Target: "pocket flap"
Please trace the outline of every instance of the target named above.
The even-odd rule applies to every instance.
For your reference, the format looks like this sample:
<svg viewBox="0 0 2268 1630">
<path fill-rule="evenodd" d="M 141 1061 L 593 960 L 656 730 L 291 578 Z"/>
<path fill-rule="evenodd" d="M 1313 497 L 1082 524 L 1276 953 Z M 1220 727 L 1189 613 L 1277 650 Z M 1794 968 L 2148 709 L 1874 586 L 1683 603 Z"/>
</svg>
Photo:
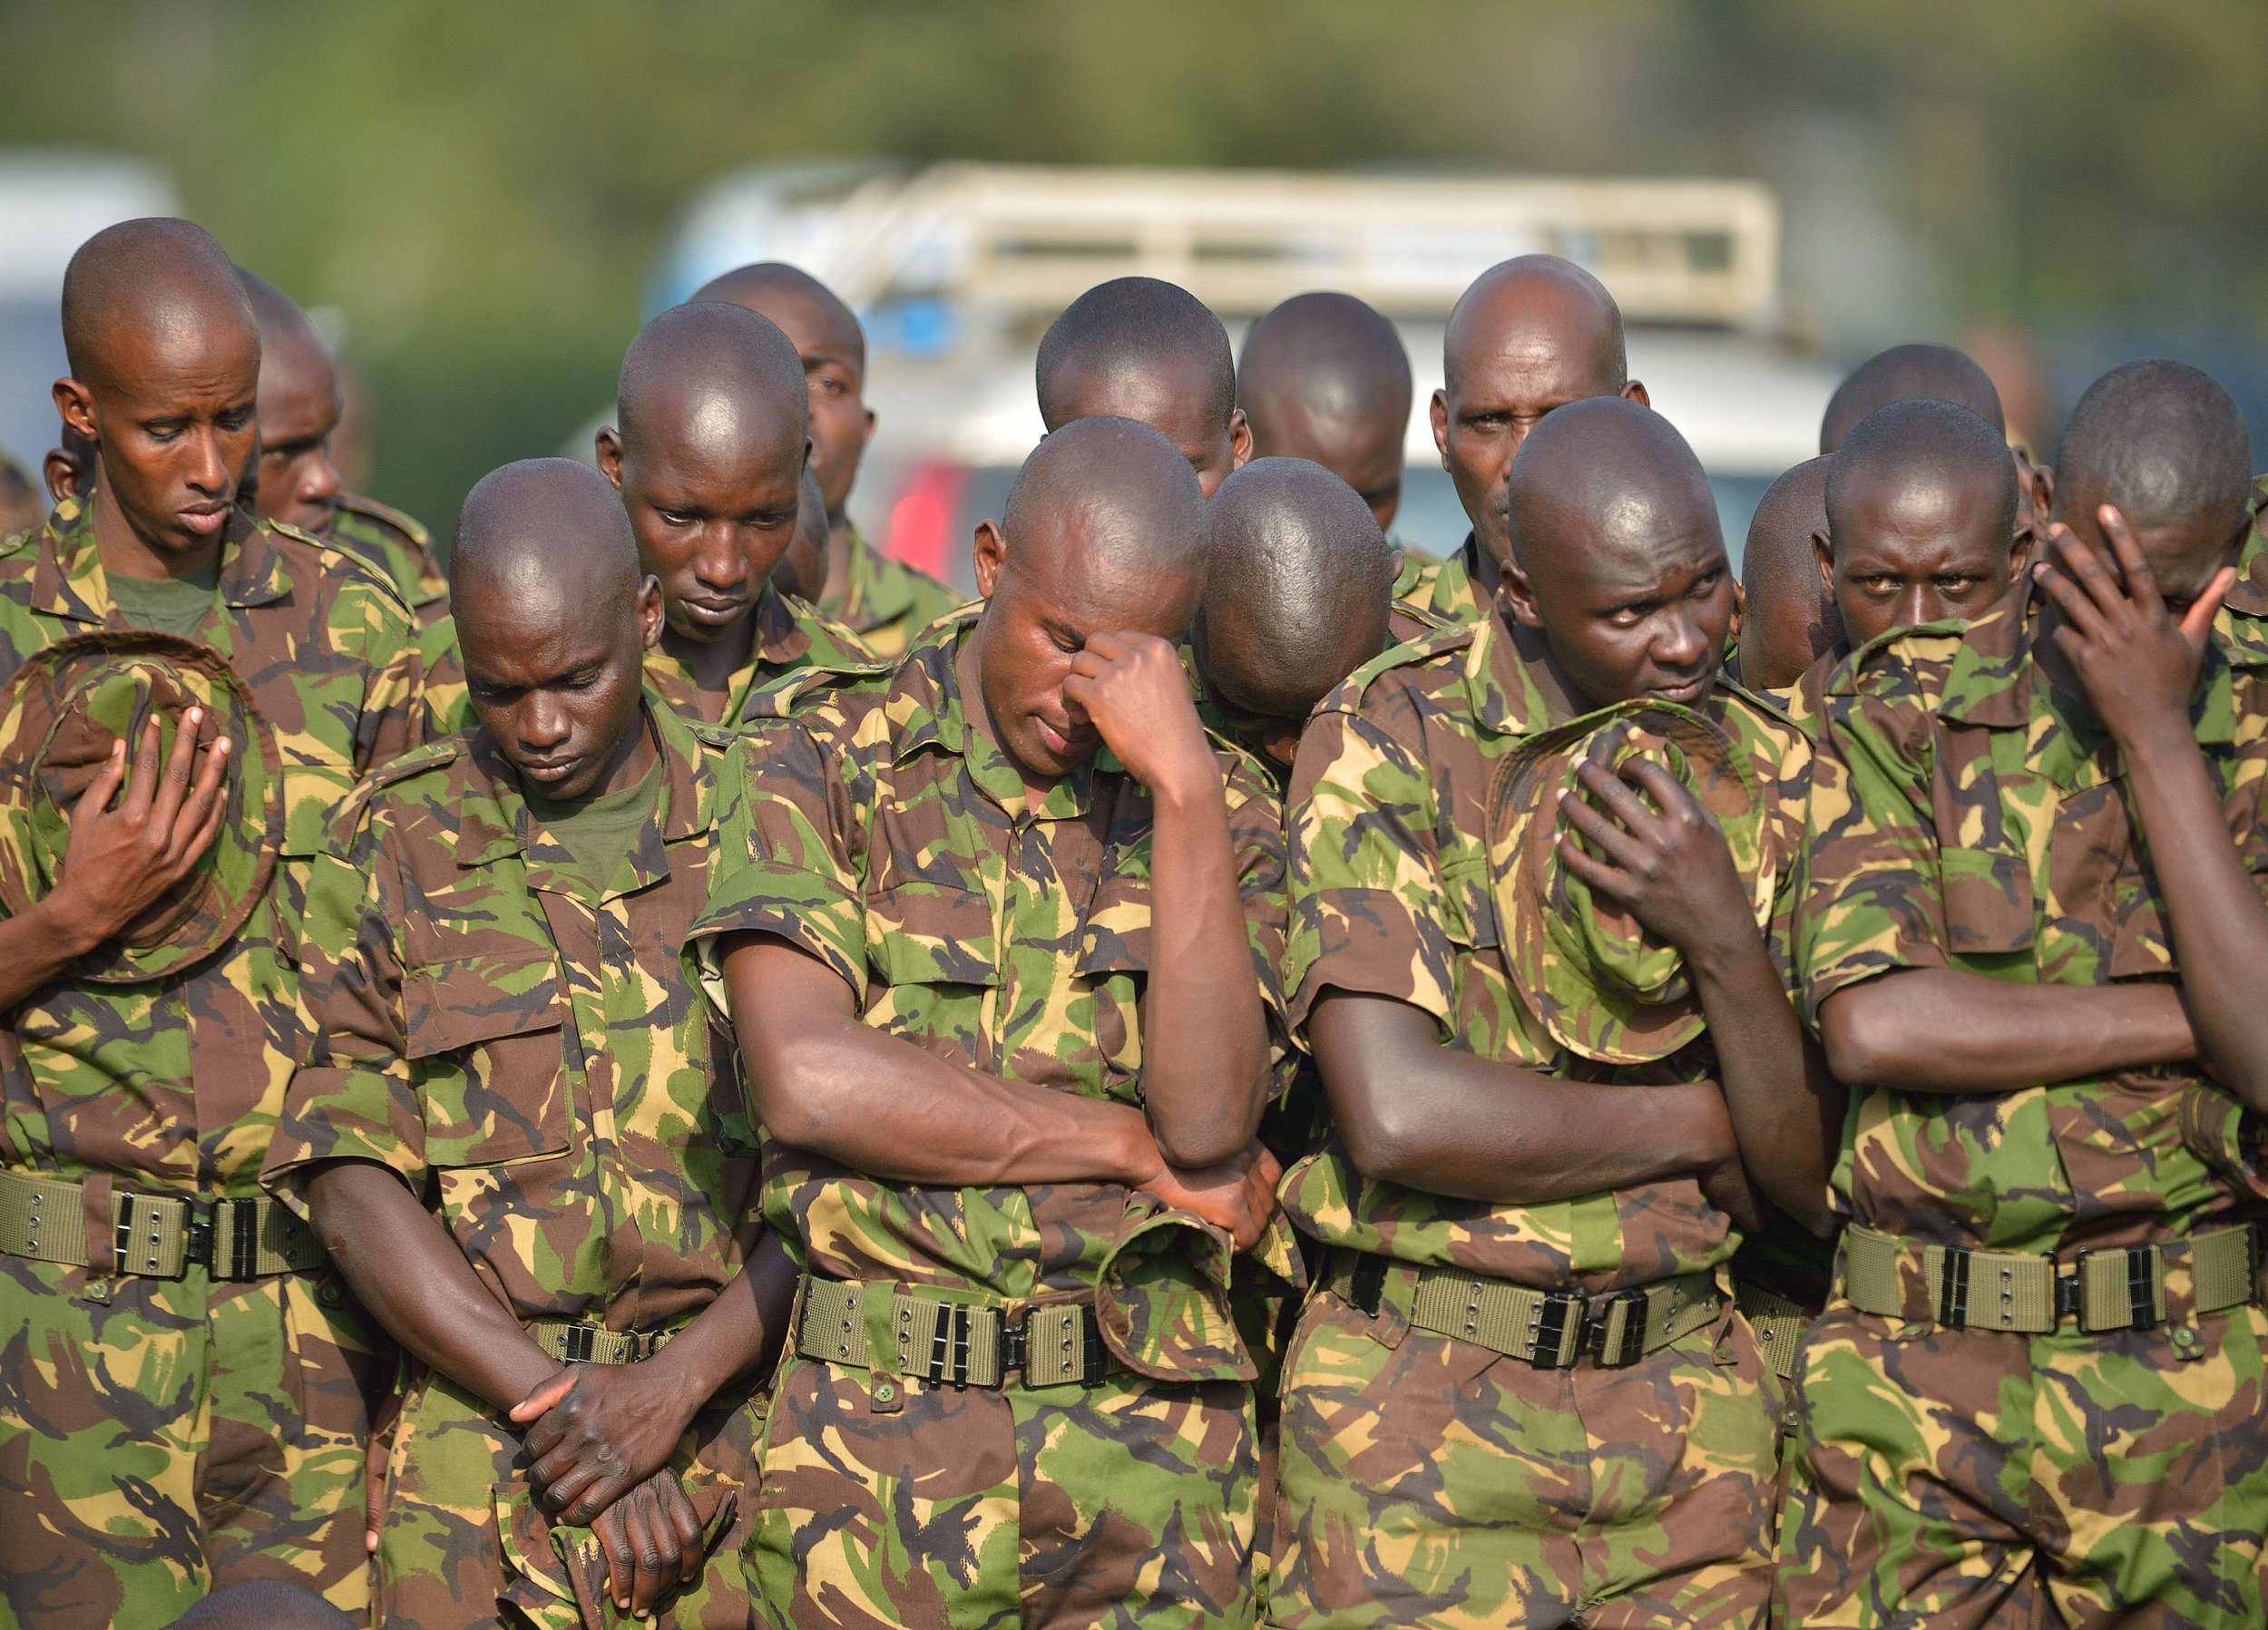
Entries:
<svg viewBox="0 0 2268 1630">
<path fill-rule="evenodd" d="M 1958 956 L 1980 956 L 2009 953 L 2029 948 L 2035 938 L 2035 904 L 2031 871 L 2026 857 L 2014 852 L 1945 846 L 1940 852 L 1941 896 L 1950 952 Z"/>
<path fill-rule="evenodd" d="M 436 1168 L 491 1166 L 562 1154 L 572 1147 L 572 1084 L 568 1070 L 566 1017 L 555 961 L 546 955 L 507 963 L 481 959 L 416 971 L 405 979 L 406 1055 L 415 1060 L 448 1057 L 457 1069 L 435 1070 L 424 1094 L 427 1159 Z"/>
<path fill-rule="evenodd" d="M 1077 971 L 1083 974 L 1147 971 L 1151 961 L 1153 895 L 1146 843 L 1138 854 L 1112 851 L 1090 906 L 1082 931 Z"/>
<path fill-rule="evenodd" d="M 408 1057 L 414 1059 L 445 1055 L 488 1040 L 561 1028 L 565 1019 L 556 958 L 540 952 L 513 961 L 477 958 L 404 971 L 403 999 Z"/>
<path fill-rule="evenodd" d="M 989 985 L 998 982 L 993 922 L 989 901 L 982 893 L 929 882 L 908 882 L 868 897 L 865 906 L 868 958 L 888 983 Z"/>
</svg>

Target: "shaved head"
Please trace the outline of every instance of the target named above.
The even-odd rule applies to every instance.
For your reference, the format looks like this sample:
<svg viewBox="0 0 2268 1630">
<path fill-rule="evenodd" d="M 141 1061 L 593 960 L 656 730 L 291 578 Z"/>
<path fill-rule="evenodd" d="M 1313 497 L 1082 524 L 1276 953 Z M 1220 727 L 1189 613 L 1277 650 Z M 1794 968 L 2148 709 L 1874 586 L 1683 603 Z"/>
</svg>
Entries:
<svg viewBox="0 0 2268 1630">
<path fill-rule="evenodd" d="M 1826 530 L 1825 489 L 1830 461 L 1823 456 L 1806 461 L 1780 475 L 1759 502 L 1746 535 L 1741 570 L 1745 603 L 1739 648 L 1740 678 L 1752 688 L 1782 689 L 1794 684 L 1816 659 L 1833 648 L 1843 631 L 1833 597 L 1823 583 L 1814 551 L 1813 534 Z"/>
<path fill-rule="evenodd" d="M 1149 395 L 1158 381 L 1168 376 L 1197 393 L 1189 405 L 1209 423 L 1226 427 L 1236 406 L 1237 378 L 1229 340 L 1220 319 L 1186 289 L 1157 278 L 1130 276 L 1100 284 L 1076 298 L 1048 328 L 1039 346 L 1036 377 L 1040 411 L 1051 432 L 1079 418 L 1124 411 L 1127 403 Z"/>
<path fill-rule="evenodd" d="M 1144 425 L 1120 418 L 1099 417 L 1077 420 L 1048 436 L 1026 460 L 1008 494 L 1002 524 L 1011 541 L 1052 535 L 1081 541 L 1075 571 L 1099 586 L 1113 581 L 1145 581 L 1168 576 L 1194 577 L 1202 570 L 1209 536 L 1205 500 L 1188 464 L 1162 434 Z"/>
<path fill-rule="evenodd" d="M 1501 262 L 1481 275 L 1461 296 L 1450 316 L 1444 339 L 1444 372 L 1449 389 L 1454 395 L 1467 369 L 1485 356 L 1508 355 L 1547 356 L 1579 374 L 1592 395 L 1618 395 L 1628 382 L 1625 333 L 1619 307 L 1598 278 L 1571 261 L 1549 254 L 1531 254 Z"/>
<path fill-rule="evenodd" d="M 2225 389 L 2202 371 L 2170 360 L 2145 360 L 2116 368 L 2092 384 L 2074 409 L 2060 444 L 2056 512 L 2059 520 L 2088 515 L 2101 503 L 2116 504 L 2140 531 L 2198 527 L 2209 531 L 2236 526 L 2251 494 L 2252 450 L 2244 415 Z"/>
<path fill-rule="evenodd" d="M 304 309 L 276 286 L 241 267 L 236 270 L 257 321 L 262 350 L 262 380 L 264 388 L 272 373 L 283 368 L 319 372 L 327 377 L 333 376 L 333 366 L 327 346 Z"/>
<path fill-rule="evenodd" d="M 1852 371 L 1833 394 L 1823 417 L 1819 448 L 1823 454 L 1833 454 L 1859 424 L 1891 404 L 1924 399 L 1950 403 L 1966 409 L 2005 437 L 2005 420 L 1998 391 L 1982 367 L 1960 350 L 1941 345 L 1915 343 L 1898 346 L 1879 353 Z"/>
<path fill-rule="evenodd" d="M 1830 460 L 1823 500 L 1831 533 L 1847 530 L 1858 523 L 1858 506 L 1886 488 L 1895 488 L 1910 503 L 1950 513 L 1970 510 L 2000 536 L 2013 536 L 2018 502 L 2016 472 L 1999 431 L 1973 412 L 1941 399 L 1899 399 L 1857 424 Z"/>
<path fill-rule="evenodd" d="M 632 341 L 625 355 L 618 388 L 618 426 L 628 455 L 635 457 L 648 442 L 663 440 L 726 464 L 791 458 L 800 469 L 809 418 L 802 365 L 795 347 L 775 324 L 740 305 L 702 300 L 671 308 L 650 321 Z"/>
<path fill-rule="evenodd" d="M 259 327 L 253 307 L 235 268 L 217 240 L 194 223 L 173 218 L 149 218 L 120 223 L 94 234 L 73 253 L 64 275 L 61 319 L 72 376 L 102 386 L 117 384 L 120 344 L 129 337 L 149 343 L 168 357 L 236 338 L 258 356 Z"/>
<path fill-rule="evenodd" d="M 476 639 L 488 610 L 501 606 L 554 621 L 601 620 L 616 612 L 626 616 L 640 582 L 638 551 L 626 512 L 611 485 L 591 466 L 572 459 L 545 458 L 507 464 L 484 477 L 468 493 L 455 523 L 450 565 L 452 601 L 463 635 Z"/>
<path fill-rule="evenodd" d="M 1251 426 L 1256 456 L 1310 459 L 1341 478 L 1363 496 L 1382 528 L 1390 525 L 1398 508 L 1413 388 L 1409 357 L 1392 322 L 1363 301 L 1343 293 L 1319 292 L 1297 295 L 1263 316 L 1247 333 L 1237 373 L 1238 400 Z"/>
<path fill-rule="evenodd" d="M 1562 541 L 1569 535 L 1569 523 L 1636 546 L 1669 527 L 1686 527 L 1704 511 L 1715 521 L 1715 503 L 1701 464 L 1680 434 L 1660 414 L 1617 397 L 1599 397 L 1571 404 L 1546 418 L 1529 437 L 1511 470 L 1508 492 L 1515 561 L 1530 575 L 1569 564 Z"/>
<path fill-rule="evenodd" d="M 328 452 L 344 407 L 340 379 L 329 351 L 311 320 L 297 303 L 268 281 L 240 268 L 237 270 L 259 321 L 261 353 L 258 395 L 261 448 L 253 504 L 259 515 L 320 534 L 332 524 L 342 482 Z"/>
<path fill-rule="evenodd" d="M 713 278 L 692 295 L 691 303 L 722 302 L 735 305 L 765 317 L 784 329 L 791 327 L 791 317 L 805 317 L 828 330 L 863 371 L 866 348 L 862 327 L 850 307 L 817 278 L 795 266 L 775 261 L 746 265 Z"/>
<path fill-rule="evenodd" d="M 1368 509 L 1344 482 L 1309 460 L 1276 457 L 1256 460 L 1226 481 L 1210 505 L 1211 539 L 1198 616 L 1197 645 L 1207 679 L 1237 707 L 1250 713 L 1301 719 L 1359 665 L 1384 648 L 1393 576 L 1392 551 Z"/>
</svg>

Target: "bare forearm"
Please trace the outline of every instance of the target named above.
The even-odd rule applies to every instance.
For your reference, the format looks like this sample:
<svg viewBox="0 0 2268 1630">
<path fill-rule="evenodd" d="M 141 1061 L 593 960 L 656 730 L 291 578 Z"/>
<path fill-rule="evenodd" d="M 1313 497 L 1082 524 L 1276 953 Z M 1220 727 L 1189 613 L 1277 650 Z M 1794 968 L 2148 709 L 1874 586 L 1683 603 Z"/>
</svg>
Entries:
<svg viewBox="0 0 2268 1630">
<path fill-rule="evenodd" d="M 795 1290 L 796 1271 L 776 1235 L 767 1230 L 745 1266 L 683 1330 L 648 1362 L 680 1381 L 686 1398 L 705 1401 L 738 1378 L 764 1371 L 779 1350 Z"/>
<path fill-rule="evenodd" d="M 364 1305 L 411 1353 L 503 1412 L 561 1367 L 540 1350 L 477 1277 L 455 1242 L 392 1172 L 367 1161 L 347 1160 L 327 1167 L 309 1181 L 307 1193 L 315 1227 L 339 1270 Z"/>
<path fill-rule="evenodd" d="M 1430 1017 L 1398 1000 L 1332 992 L 1320 1001 L 1309 1026 L 1334 1117 L 1354 1163 L 1366 1176 L 1455 1197 L 1494 1203 L 1538 1203 L 1626 1187 L 1695 1171 L 1732 1153 L 1732 1132 L 1721 1095 L 1711 1082 L 1648 1087 L 1591 1084 L 1555 1079 L 1440 1045 Z"/>
<path fill-rule="evenodd" d="M 1827 1196 L 1831 1145 L 1841 1130 L 1842 1096 L 1807 1043 L 1761 936 L 1753 934 L 1728 954 L 1687 958 L 1717 1058 L 1723 1094 L 1744 1165 L 1750 1176 L 1780 1209 L 1803 1226 L 1823 1234 L 1833 1226 Z"/>
<path fill-rule="evenodd" d="M 1267 1062 L 1266 1030 L 1237 884 L 1224 796 L 1215 776 L 1186 798 L 1157 797 L 1152 839 L 1152 954 L 1142 1003 L 1143 1096 L 1158 1148 L 1176 1165 L 1196 1168 L 1229 1157 L 1249 1143 L 1256 1131 L 1264 1099 Z"/>
<path fill-rule="evenodd" d="M 75 961 L 95 949 L 100 942 L 52 906 L 52 894 L 18 916 L 0 920 L 0 1011 L 10 1011 L 63 975 Z"/>
<path fill-rule="evenodd" d="M 1833 1073 L 1845 1083 L 1941 1094 L 1990 1093 L 2193 1059 L 2197 1046 L 2178 991 L 2168 985 L 2056 986 L 2004 981 L 1950 969 L 1909 969 L 1847 987 L 1827 998 L 1821 1008 L 1821 1036 Z"/>
<path fill-rule="evenodd" d="M 2263 970 L 2268 969 L 2268 905 L 2237 854 L 2200 752 L 2185 727 L 2175 740 L 2126 750 L 2145 841 L 2166 900 L 2172 938 L 2200 1059 L 2244 1103 L 2257 1113 L 2268 1113 L 2268 1000 L 2263 1000 Z"/>
</svg>

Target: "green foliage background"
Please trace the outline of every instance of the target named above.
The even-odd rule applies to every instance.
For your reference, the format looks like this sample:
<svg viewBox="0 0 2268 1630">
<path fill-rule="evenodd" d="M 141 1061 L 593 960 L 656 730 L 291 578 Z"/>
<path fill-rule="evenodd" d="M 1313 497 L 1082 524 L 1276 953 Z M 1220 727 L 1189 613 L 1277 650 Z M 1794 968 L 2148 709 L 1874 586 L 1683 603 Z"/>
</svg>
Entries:
<svg viewBox="0 0 2268 1630">
<path fill-rule="evenodd" d="M 1863 153 L 1899 228 L 1941 266 L 1958 313 L 2044 322 L 2151 317 L 2224 326 L 2268 323 L 2268 5 L 2254 0 L 1317 0 L 1295 5 L 1226 0 L 841 0 L 282 3 L 240 0 L 0 0 L 0 142 L 141 152 L 168 166 L 190 210 L 249 264 L 310 304 L 340 307 L 378 401 L 376 491 L 444 524 L 468 483 L 500 460 L 551 450 L 609 390 L 652 258 L 687 198 L 718 174 L 762 159 L 846 154 L 1289 166 L 1412 164 L 1599 173 L 1757 173 L 1769 179 L 1823 128 Z"/>
</svg>

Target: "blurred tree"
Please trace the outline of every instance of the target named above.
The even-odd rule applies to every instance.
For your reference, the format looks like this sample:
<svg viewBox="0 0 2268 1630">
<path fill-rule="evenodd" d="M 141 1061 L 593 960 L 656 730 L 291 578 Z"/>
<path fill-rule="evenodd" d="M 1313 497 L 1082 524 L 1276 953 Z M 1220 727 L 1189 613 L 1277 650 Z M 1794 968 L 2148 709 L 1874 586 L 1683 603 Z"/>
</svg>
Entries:
<svg viewBox="0 0 2268 1630">
<path fill-rule="evenodd" d="M 309 304 L 337 307 L 376 395 L 376 490 L 445 526 L 466 484 L 501 459 L 551 451 L 609 388 L 654 250 L 685 199 L 714 175 L 761 159 L 838 154 L 1292 166 L 1406 163 L 1598 172 L 1750 172 L 1785 181 L 1811 132 L 1842 130 L 1883 191 L 1882 202 L 1945 276 L 1944 327 L 1966 313 L 2036 320 L 2167 312 L 2201 325 L 2268 322 L 2267 200 L 2256 159 L 2268 143 L 2268 5 L 2249 0 L 1597 0 L 1578 8 L 1535 0 L 1153 0 L 1133 6 L 1067 0 L 740 0 L 288 3 L 279 0 L 0 0 L 0 141 L 136 151 L 170 166 L 191 210 L 249 264 Z M 1836 177 L 1804 181 L 1824 207 Z"/>
</svg>

